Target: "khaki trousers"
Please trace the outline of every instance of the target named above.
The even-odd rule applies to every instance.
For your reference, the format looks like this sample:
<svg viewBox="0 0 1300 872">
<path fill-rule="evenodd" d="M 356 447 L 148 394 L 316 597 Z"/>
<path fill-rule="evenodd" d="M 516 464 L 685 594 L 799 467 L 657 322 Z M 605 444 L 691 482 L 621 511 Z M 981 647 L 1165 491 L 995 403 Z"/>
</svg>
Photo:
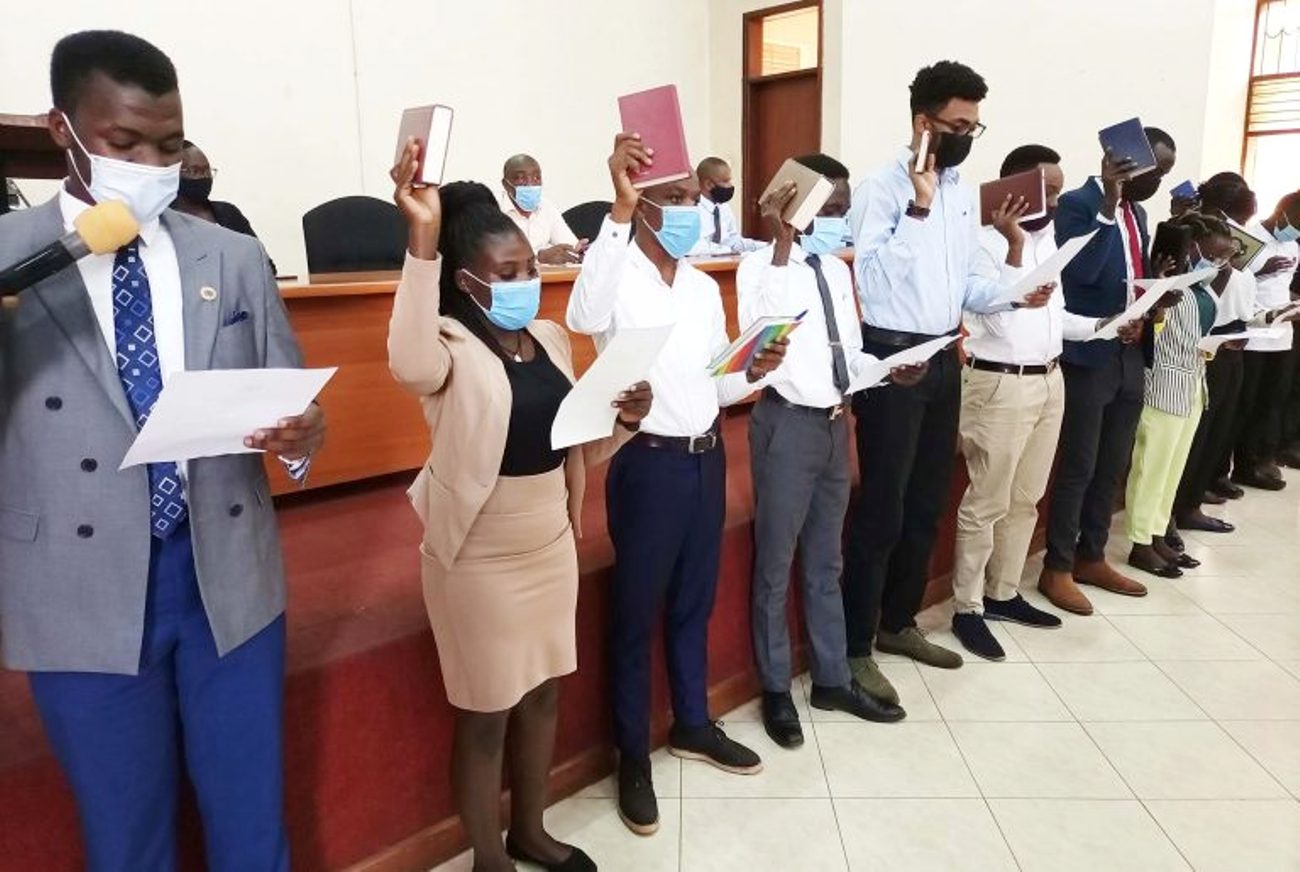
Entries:
<svg viewBox="0 0 1300 872">
<path fill-rule="evenodd" d="M 983 613 L 983 596 L 1002 602 L 1016 597 L 1038 514 L 1037 505 L 1047 487 L 1064 413 L 1064 381 L 1059 368 L 1045 375 L 1001 374 L 967 367 L 963 372 L 963 392 L 959 433 L 970 481 L 958 511 L 954 579 L 955 609 L 961 613 Z"/>
</svg>

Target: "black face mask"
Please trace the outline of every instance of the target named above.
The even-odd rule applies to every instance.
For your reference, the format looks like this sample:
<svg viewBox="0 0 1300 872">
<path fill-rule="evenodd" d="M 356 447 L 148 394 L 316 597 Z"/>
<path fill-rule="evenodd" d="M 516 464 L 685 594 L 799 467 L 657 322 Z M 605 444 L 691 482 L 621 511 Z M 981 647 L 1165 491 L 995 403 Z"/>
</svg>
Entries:
<svg viewBox="0 0 1300 872">
<path fill-rule="evenodd" d="M 1019 222 L 1021 228 L 1029 232 L 1037 232 L 1046 228 L 1054 219 L 1056 212 L 1056 206 L 1049 206 L 1045 215 L 1038 218 Z"/>
<path fill-rule="evenodd" d="M 946 132 L 938 133 L 938 143 L 933 149 L 936 169 L 940 170 L 955 167 L 964 162 L 969 155 L 975 139 L 971 136 Z"/>
<path fill-rule="evenodd" d="M 179 198 L 195 202 L 205 202 L 209 200 L 213 185 L 213 177 L 197 178 L 187 178 L 183 177 L 179 179 L 178 194 Z"/>
<path fill-rule="evenodd" d="M 709 190 L 709 199 L 716 204 L 724 204 L 731 200 L 734 194 L 735 190 L 734 186 L 715 186 Z"/>
<path fill-rule="evenodd" d="M 1153 170 L 1123 182 L 1122 195 L 1124 199 L 1130 202 L 1142 202 L 1149 199 L 1158 191 L 1163 179 L 1163 173 L 1157 170 Z"/>
</svg>

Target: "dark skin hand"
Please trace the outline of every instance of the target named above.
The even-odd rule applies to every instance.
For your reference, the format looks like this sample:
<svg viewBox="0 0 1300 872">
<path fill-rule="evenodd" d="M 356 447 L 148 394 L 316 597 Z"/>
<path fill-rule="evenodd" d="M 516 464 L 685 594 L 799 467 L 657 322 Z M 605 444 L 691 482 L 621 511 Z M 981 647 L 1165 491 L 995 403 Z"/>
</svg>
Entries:
<svg viewBox="0 0 1300 872">
<path fill-rule="evenodd" d="M 76 105 L 68 111 L 82 145 L 94 154 L 154 167 L 171 166 L 181 162 L 184 136 L 182 103 L 178 91 L 154 96 L 138 86 L 121 84 L 96 71 L 86 83 Z M 282 419 L 273 426 L 260 429 L 243 440 L 246 447 L 269 452 L 291 461 L 307 457 L 322 447 L 325 431 L 324 412 L 314 402 L 303 414 Z M 91 178 L 89 159 L 77 145 L 64 112 L 52 108 L 48 116 L 51 138 L 68 155 L 69 173 L 66 184 L 69 193 L 88 203 L 95 202 L 80 180 Z"/>
<path fill-rule="evenodd" d="M 1266 278 L 1276 274 L 1290 270 L 1296 266 L 1296 259 L 1283 256 L 1273 256 L 1268 259 L 1263 266 L 1256 274 L 1259 277 Z"/>
<path fill-rule="evenodd" d="M 1120 158 L 1114 155 L 1112 150 L 1108 149 L 1102 159 L 1101 174 L 1101 180 L 1104 192 L 1104 198 L 1102 213 L 1109 219 L 1114 219 L 1116 210 L 1122 198 L 1122 191 L 1123 183 L 1131 174 L 1136 167 L 1136 162 L 1130 158 Z"/>
</svg>

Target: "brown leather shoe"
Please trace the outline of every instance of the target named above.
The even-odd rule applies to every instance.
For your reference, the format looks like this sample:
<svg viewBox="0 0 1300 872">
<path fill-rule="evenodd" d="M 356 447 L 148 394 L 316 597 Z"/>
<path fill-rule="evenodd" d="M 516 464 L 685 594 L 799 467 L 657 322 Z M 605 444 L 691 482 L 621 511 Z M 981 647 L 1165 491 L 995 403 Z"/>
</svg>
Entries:
<svg viewBox="0 0 1300 872">
<path fill-rule="evenodd" d="M 1071 573 L 1044 568 L 1040 576 L 1038 587 L 1040 593 L 1058 608 L 1078 615 L 1087 616 L 1093 614 L 1093 607 L 1084 593 L 1080 590 Z"/>
<path fill-rule="evenodd" d="M 1146 596 L 1148 592 L 1144 585 L 1122 574 L 1109 565 L 1104 559 L 1093 561 L 1076 561 L 1074 569 L 1074 577 L 1081 584 L 1091 585 L 1116 594 L 1134 597 Z"/>
</svg>

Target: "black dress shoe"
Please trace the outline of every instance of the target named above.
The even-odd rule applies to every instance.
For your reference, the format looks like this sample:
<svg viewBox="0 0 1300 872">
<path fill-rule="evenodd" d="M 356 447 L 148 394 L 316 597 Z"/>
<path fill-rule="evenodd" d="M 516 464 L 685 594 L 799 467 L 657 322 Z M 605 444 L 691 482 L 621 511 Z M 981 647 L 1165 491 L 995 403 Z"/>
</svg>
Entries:
<svg viewBox="0 0 1300 872">
<path fill-rule="evenodd" d="M 1166 545 L 1172 550 L 1181 553 L 1186 551 L 1186 543 L 1177 530 L 1171 529 L 1165 533 L 1163 539 Z"/>
<path fill-rule="evenodd" d="M 1140 556 L 1131 552 L 1128 558 L 1128 565 L 1161 578 L 1172 579 L 1182 578 L 1183 574 L 1182 570 L 1177 565 L 1168 562 L 1155 555 L 1151 557 Z"/>
<path fill-rule="evenodd" d="M 906 711 L 899 705 L 878 699 L 869 694 L 856 680 L 852 680 L 849 685 L 841 687 L 825 687 L 814 684 L 810 695 L 810 706 L 823 711 L 840 711 L 870 722 L 889 723 L 900 721 L 906 717 Z"/>
<path fill-rule="evenodd" d="M 1287 487 L 1284 479 L 1269 476 L 1257 470 L 1234 472 L 1231 480 L 1237 484 L 1268 491 L 1279 491 Z"/>
<path fill-rule="evenodd" d="M 1008 621 L 1030 627 L 1052 629 L 1061 627 L 1062 621 L 1058 616 L 1037 608 L 1028 603 L 1021 595 L 1017 594 L 1012 600 L 1000 601 L 985 597 L 983 601 L 984 605 L 984 616 L 986 620 Z"/>
<path fill-rule="evenodd" d="M 771 739 L 782 748 L 791 749 L 804 745 L 804 737 L 800 724 L 798 712 L 789 693 L 776 693 L 764 692 L 762 699 L 762 713 L 765 730 Z"/>
<path fill-rule="evenodd" d="M 1205 515 L 1184 518 L 1178 522 L 1178 526 L 1184 530 L 1220 533 L 1232 533 L 1235 529 L 1234 525 L 1221 519 Z"/>
<path fill-rule="evenodd" d="M 1186 569 L 1194 569 L 1200 567 L 1202 562 L 1184 553 L 1180 553 L 1174 563 L 1178 567 Z"/>
<path fill-rule="evenodd" d="M 549 872 L 596 872 L 598 867 L 585 852 L 575 846 L 565 846 L 570 848 L 569 856 L 563 861 L 558 863 L 548 863 L 532 856 L 518 845 L 511 834 L 507 834 L 505 845 L 507 854 L 514 860 L 538 866 Z"/>
<path fill-rule="evenodd" d="M 1295 469 L 1300 469 L 1300 446 L 1290 446 L 1281 450 L 1277 455 L 1277 459 L 1279 463 L 1287 467 Z"/>
<path fill-rule="evenodd" d="M 636 759 L 621 756 L 618 777 L 618 800 L 619 814 L 625 825 L 635 834 L 645 836 L 653 835 L 659 828 L 659 814 L 651 774 L 651 765 L 648 759 Z"/>
<path fill-rule="evenodd" d="M 1245 491 L 1240 487 L 1235 485 L 1228 477 L 1217 479 L 1210 485 L 1210 490 L 1230 500 L 1235 500 L 1240 499 L 1245 496 Z"/>
<path fill-rule="evenodd" d="M 670 728 L 669 741 L 669 752 L 676 757 L 709 763 L 719 769 L 733 774 L 752 775 L 762 771 L 761 758 L 754 751 L 727 737 L 721 728 L 721 722 L 715 722 L 703 727 L 689 728 L 675 724 Z"/>
<path fill-rule="evenodd" d="M 982 615 L 971 613 L 958 613 L 953 616 L 952 626 L 953 632 L 964 647 L 973 654 L 990 661 L 1005 661 L 1005 651 L 989 629 Z"/>
<path fill-rule="evenodd" d="M 1228 498 L 1211 490 L 1207 490 L 1202 494 L 1201 503 L 1211 505 L 1224 505 L 1228 500 Z"/>
</svg>

